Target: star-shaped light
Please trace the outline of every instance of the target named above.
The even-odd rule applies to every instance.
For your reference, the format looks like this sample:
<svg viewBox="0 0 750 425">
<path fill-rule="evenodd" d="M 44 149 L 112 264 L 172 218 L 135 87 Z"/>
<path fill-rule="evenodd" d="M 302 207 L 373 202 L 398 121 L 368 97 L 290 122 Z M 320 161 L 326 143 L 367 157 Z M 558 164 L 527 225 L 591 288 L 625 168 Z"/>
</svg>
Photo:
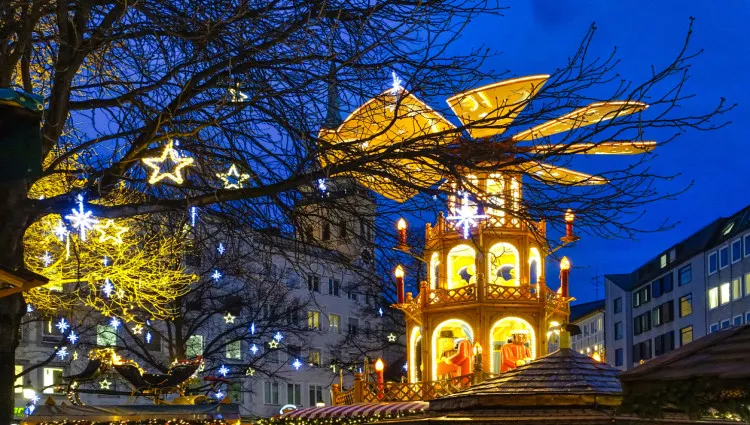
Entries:
<svg viewBox="0 0 750 425">
<path fill-rule="evenodd" d="M 121 322 L 117 317 L 112 317 L 109 323 L 112 328 L 116 329 L 120 326 Z"/>
<path fill-rule="evenodd" d="M 277 331 L 275 335 L 272 337 L 278 342 L 279 342 L 283 339 L 283 335 L 279 332 Z"/>
<path fill-rule="evenodd" d="M 395 342 L 397 338 L 395 334 L 391 333 L 387 336 L 388 341 L 391 342 Z"/>
<path fill-rule="evenodd" d="M 249 350 L 254 354 L 252 355 L 258 354 L 256 353 L 260 350 L 259 349 L 256 344 L 253 344 L 250 348 Z"/>
<path fill-rule="evenodd" d="M 64 318 L 61 318 L 57 323 L 55 326 L 58 328 L 61 333 L 65 333 L 65 332 L 70 326 Z"/>
<path fill-rule="evenodd" d="M 226 189 L 240 189 L 244 187 L 244 183 L 250 178 L 249 174 L 245 173 L 240 173 L 238 169 L 235 164 L 232 164 L 226 173 L 217 173 L 217 177 L 221 179 L 223 183 L 223 187 Z"/>
<path fill-rule="evenodd" d="M 184 181 L 182 173 L 182 169 L 193 164 L 194 159 L 190 157 L 181 157 L 178 152 L 174 149 L 174 142 L 170 140 L 165 147 L 160 157 L 143 158 L 142 163 L 153 170 L 149 180 L 149 184 L 155 184 L 167 178 L 177 184 L 182 184 Z M 174 170 L 167 172 L 162 172 L 161 170 L 163 163 L 172 164 Z"/>
<path fill-rule="evenodd" d="M 236 317 L 234 316 L 229 312 L 224 316 L 225 323 L 228 324 L 233 324 L 235 320 Z"/>
<path fill-rule="evenodd" d="M 272 340 L 268 342 L 269 348 L 275 349 L 278 348 L 279 344 L 276 340 Z"/>
<path fill-rule="evenodd" d="M 218 370 L 218 373 L 224 377 L 225 377 L 229 374 L 230 370 L 226 365 L 222 365 Z"/>
<path fill-rule="evenodd" d="M 219 391 L 215 393 L 215 398 L 220 400 L 223 399 L 224 395 L 224 393 L 220 391 Z"/>
<path fill-rule="evenodd" d="M 103 380 L 99 382 L 99 385 L 100 389 L 104 389 L 109 390 L 112 383 L 111 381 L 110 381 L 106 378 L 103 379 Z"/>
<path fill-rule="evenodd" d="M 63 221 L 59 220 L 57 225 L 53 230 L 54 233 L 60 241 L 64 241 L 65 238 L 68 234 L 69 233 Z"/>
<path fill-rule="evenodd" d="M 256 327 L 253 321 L 250 326 L 250 331 L 253 336 L 256 332 Z"/>
<path fill-rule="evenodd" d="M 56 353 L 57 357 L 61 360 L 63 360 L 68 356 L 67 347 L 61 347 L 63 348 L 59 348 Z"/>
<path fill-rule="evenodd" d="M 72 209 L 72 214 L 66 215 L 65 219 L 69 220 L 73 228 L 77 229 L 82 241 L 86 241 L 86 232 L 93 229 L 94 224 L 98 223 L 98 220 L 92 217 L 92 211 L 84 211 L 84 205 L 83 207 L 84 199 L 80 193 L 77 197 L 78 209 Z"/>
<path fill-rule="evenodd" d="M 217 270 L 214 270 L 214 271 L 211 276 L 214 281 L 217 281 L 222 278 L 223 275 Z"/>
<path fill-rule="evenodd" d="M 147 344 L 150 344 L 152 340 L 152 335 L 149 330 L 148 332 L 147 330 L 146 336 L 145 334 L 145 339 Z"/>
<path fill-rule="evenodd" d="M 133 333 L 138 335 L 142 334 L 143 326 L 140 324 L 136 324 L 132 329 Z"/>
<path fill-rule="evenodd" d="M 115 288 L 109 279 L 105 279 L 105 283 L 102 287 L 102 291 L 105 295 L 105 296 L 109 298 L 114 291 Z"/>
<path fill-rule="evenodd" d="M 78 360 L 78 351 L 76 350 L 73 351 L 72 360 Z"/>
<path fill-rule="evenodd" d="M 108 241 L 111 241 L 116 244 L 122 244 L 122 235 L 129 229 L 126 227 L 117 225 L 113 219 L 107 219 L 102 223 L 98 223 L 93 226 L 96 231 L 99 232 L 99 242 L 104 243 Z"/>
<path fill-rule="evenodd" d="M 479 220 L 487 218 L 489 216 L 482 214 L 477 214 L 476 208 L 469 205 L 468 193 L 463 192 L 462 197 L 462 203 L 461 208 L 457 211 L 457 215 L 452 215 L 445 218 L 448 220 L 456 221 L 456 228 L 463 228 L 463 238 L 468 240 L 470 229 L 477 226 Z"/>
<path fill-rule="evenodd" d="M 254 376 L 255 372 L 256 372 L 254 368 L 249 367 L 246 371 L 246 376 Z"/>
<path fill-rule="evenodd" d="M 381 318 L 382 317 L 383 317 L 384 312 L 382 308 L 383 307 L 379 307 L 378 312 Z"/>
<path fill-rule="evenodd" d="M 220 255 L 222 255 L 224 254 L 226 250 L 223 244 L 223 243 L 220 242 L 217 247 L 217 250 Z"/>
<path fill-rule="evenodd" d="M 317 180 L 318 188 L 321 192 L 326 192 L 327 190 L 326 180 L 322 178 Z"/>
<path fill-rule="evenodd" d="M 302 364 L 299 359 L 295 359 L 295 360 L 292 364 L 292 366 L 296 369 L 294 370 L 299 370 L 302 365 Z"/>
<path fill-rule="evenodd" d="M 402 81 L 403 82 L 401 78 L 397 75 L 395 71 L 392 71 L 392 82 L 391 95 L 398 95 L 398 94 L 403 88 L 401 85 Z"/>
<path fill-rule="evenodd" d="M 75 332 L 72 329 L 67 338 L 70 342 L 71 344 L 75 344 L 79 338 Z"/>
<path fill-rule="evenodd" d="M 40 260 L 44 263 L 44 267 L 49 267 L 49 265 L 53 262 L 53 258 L 52 257 L 48 251 L 45 251 L 44 255 L 40 257 Z"/>
</svg>

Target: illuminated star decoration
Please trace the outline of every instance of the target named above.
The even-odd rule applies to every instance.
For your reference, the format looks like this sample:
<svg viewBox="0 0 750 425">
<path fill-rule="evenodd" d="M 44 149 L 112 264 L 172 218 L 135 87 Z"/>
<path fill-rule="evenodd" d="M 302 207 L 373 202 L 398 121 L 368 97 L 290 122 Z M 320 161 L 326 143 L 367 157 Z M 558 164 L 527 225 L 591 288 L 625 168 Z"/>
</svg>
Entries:
<svg viewBox="0 0 750 425">
<path fill-rule="evenodd" d="M 78 360 L 78 351 L 76 350 L 73 351 L 72 360 Z"/>
<path fill-rule="evenodd" d="M 220 255 L 222 255 L 224 254 L 226 250 L 223 244 L 223 243 L 220 242 L 217 247 L 217 250 Z"/>
<path fill-rule="evenodd" d="M 235 320 L 235 316 L 233 316 L 229 311 L 224 317 L 225 323 L 228 324 L 233 324 Z"/>
<path fill-rule="evenodd" d="M 322 192 L 326 192 L 327 190 L 326 180 L 321 178 L 317 180 L 318 185 L 318 189 Z"/>
<path fill-rule="evenodd" d="M 104 266 L 106 267 L 109 266 L 109 258 L 106 256 L 104 256 L 102 261 Z"/>
<path fill-rule="evenodd" d="M 71 344 L 75 344 L 79 338 L 75 332 L 71 330 L 67 338 L 70 342 Z M 63 348 L 65 348 L 64 346 Z"/>
<path fill-rule="evenodd" d="M 109 390 L 112 383 L 106 378 L 99 382 L 99 385 L 100 389 L 104 389 Z"/>
<path fill-rule="evenodd" d="M 246 371 L 246 376 L 254 376 L 256 370 L 250 367 Z"/>
<path fill-rule="evenodd" d="M 250 331 L 253 336 L 256 332 L 256 328 L 254 322 L 252 322 L 250 326 Z"/>
<path fill-rule="evenodd" d="M 34 311 L 33 306 L 31 304 L 27 304 L 27 308 L 26 309 L 27 313 L 30 313 Z"/>
<path fill-rule="evenodd" d="M 226 173 L 218 173 L 216 174 L 222 181 L 224 189 L 240 189 L 244 187 L 244 183 L 250 178 L 249 174 L 245 173 L 240 173 L 235 164 L 232 164 L 229 169 Z"/>
<path fill-rule="evenodd" d="M 300 359 L 295 359 L 295 360 L 292 364 L 293 367 L 297 370 L 299 370 L 302 365 L 302 363 L 298 360 Z"/>
<path fill-rule="evenodd" d="M 277 331 L 277 333 L 272 337 L 278 342 L 279 342 L 283 339 L 283 335 L 281 333 Z"/>
<path fill-rule="evenodd" d="M 112 328 L 117 329 L 121 323 L 121 321 L 116 317 L 112 317 L 109 323 Z"/>
<path fill-rule="evenodd" d="M 45 267 L 49 267 L 49 265 L 53 262 L 53 258 L 52 257 L 49 253 L 48 251 L 45 251 L 44 255 L 40 257 L 41 261 L 43 262 Z"/>
<path fill-rule="evenodd" d="M 220 392 L 216 392 L 215 397 L 217 399 L 222 399 L 224 396 L 223 392 L 219 391 Z"/>
<path fill-rule="evenodd" d="M 408 366 L 406 362 L 403 366 L 403 370 L 406 371 L 408 371 Z"/>
<path fill-rule="evenodd" d="M 250 348 L 249 350 L 253 353 L 253 355 L 257 354 L 257 353 L 259 350 L 256 344 L 253 344 Z"/>
<path fill-rule="evenodd" d="M 104 224 L 100 223 L 93 226 L 96 231 L 100 233 L 99 240 L 100 243 L 104 243 L 108 241 L 111 241 L 116 244 L 122 244 L 122 236 L 129 228 L 122 226 L 118 226 L 113 219 L 108 219 L 104 221 Z"/>
<path fill-rule="evenodd" d="M 64 360 L 67 356 L 69 354 L 67 351 L 67 347 L 61 347 L 63 348 L 59 348 L 56 353 L 57 357 L 61 360 Z"/>
<path fill-rule="evenodd" d="M 384 312 L 382 308 L 383 307 L 379 307 L 378 312 L 381 318 L 382 317 L 383 317 Z"/>
<path fill-rule="evenodd" d="M 143 158 L 142 161 L 146 166 L 150 167 L 153 171 L 149 179 L 149 184 L 155 184 L 165 179 L 168 179 L 179 185 L 183 183 L 182 169 L 193 164 L 194 159 L 190 157 L 181 157 L 178 152 L 174 148 L 174 142 L 170 140 L 165 147 L 160 157 Z M 174 169 L 170 172 L 162 172 L 161 167 L 165 162 L 173 164 Z"/>
<path fill-rule="evenodd" d="M 269 348 L 275 349 L 278 348 L 279 344 L 276 340 L 272 340 L 267 344 L 269 344 Z"/>
<path fill-rule="evenodd" d="M 62 220 L 59 220 L 57 225 L 53 230 L 54 234 L 57 236 L 60 241 L 64 241 L 65 238 L 68 234 L 69 233 Z"/>
<path fill-rule="evenodd" d="M 72 214 L 66 215 L 65 219 L 69 220 L 73 228 L 77 229 L 82 241 L 86 241 L 86 232 L 93 229 L 94 224 L 98 223 L 98 220 L 92 217 L 92 211 L 84 211 L 84 205 L 83 207 L 84 199 L 80 193 L 77 198 L 78 209 L 72 209 Z"/>
<path fill-rule="evenodd" d="M 147 330 L 146 336 L 145 334 L 145 339 L 147 344 L 150 344 L 152 340 L 152 335 L 149 330 L 148 332 Z"/>
<path fill-rule="evenodd" d="M 468 239 L 470 230 L 473 227 L 477 226 L 478 220 L 487 218 L 489 216 L 482 214 L 476 214 L 476 208 L 469 205 L 468 193 L 464 192 L 459 194 L 462 198 L 462 204 L 457 215 L 452 215 L 445 218 L 448 220 L 456 221 L 456 228 L 463 228 L 463 235 L 464 239 Z"/>
<path fill-rule="evenodd" d="M 133 333 L 138 335 L 142 334 L 143 326 L 140 324 L 136 324 L 132 329 Z"/>
<path fill-rule="evenodd" d="M 387 337 L 388 341 L 391 342 L 395 342 L 397 338 L 393 333 L 390 333 Z"/>
<path fill-rule="evenodd" d="M 114 291 L 114 287 L 110 280 L 107 278 L 106 280 L 105 278 L 105 283 L 102 288 L 102 292 L 106 295 L 105 296 L 109 298 Z"/>
<path fill-rule="evenodd" d="M 226 365 L 222 365 L 218 370 L 218 373 L 224 377 L 225 377 L 229 374 L 230 370 Z"/>
<path fill-rule="evenodd" d="M 391 95 L 395 95 L 394 96 L 398 95 L 401 90 L 403 90 L 403 87 L 401 86 L 402 80 L 396 73 L 395 71 L 392 71 L 392 82 Z"/>
<path fill-rule="evenodd" d="M 65 332 L 70 326 L 64 318 L 62 318 L 57 322 L 56 326 L 59 330 L 61 333 L 65 333 Z"/>
<path fill-rule="evenodd" d="M 217 281 L 222 278 L 223 275 L 217 270 L 214 270 L 214 271 L 211 276 L 214 281 Z"/>
</svg>

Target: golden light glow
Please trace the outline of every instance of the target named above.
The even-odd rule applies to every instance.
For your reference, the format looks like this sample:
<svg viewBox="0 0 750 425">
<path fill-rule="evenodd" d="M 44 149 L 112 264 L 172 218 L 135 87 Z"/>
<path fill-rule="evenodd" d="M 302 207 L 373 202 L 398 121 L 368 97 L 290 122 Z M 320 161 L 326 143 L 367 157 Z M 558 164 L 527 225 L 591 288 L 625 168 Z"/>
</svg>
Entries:
<svg viewBox="0 0 750 425">
<path fill-rule="evenodd" d="M 592 356 L 591 356 L 593 360 L 598 361 L 596 362 L 601 362 L 601 357 L 599 353 L 598 352 L 594 352 Z"/>
<path fill-rule="evenodd" d="M 586 154 L 609 155 L 629 155 L 640 154 L 653 151 L 658 143 L 654 141 L 614 141 L 612 142 L 590 143 L 579 143 L 566 145 L 564 144 L 547 144 L 530 147 L 529 151 L 533 153 L 542 154 Z"/>
<path fill-rule="evenodd" d="M 382 359 L 378 358 L 376 362 L 375 363 L 375 370 L 379 372 L 382 372 L 384 369 L 384 363 Z"/>
<path fill-rule="evenodd" d="M 112 241 L 113 243 L 120 244 L 123 242 L 122 235 L 129 230 L 127 227 L 117 225 L 113 219 L 106 219 L 94 225 L 93 227 L 99 234 L 99 243 L 105 243 L 108 241 Z"/>
<path fill-rule="evenodd" d="M 404 270 L 402 266 L 398 264 L 394 271 L 394 274 L 396 278 L 403 278 L 404 276 Z"/>
<path fill-rule="evenodd" d="M 510 316 L 501 319 L 494 323 L 489 332 L 489 347 L 495 347 L 497 342 L 501 340 L 500 338 L 508 338 L 513 331 L 520 331 L 529 334 L 529 348 L 532 360 L 537 357 L 537 344 L 536 335 L 533 327 L 524 319 L 517 317 Z M 490 365 L 490 372 L 497 373 L 496 370 L 499 371 L 499 365 L 495 365 L 494 355 L 489 355 Z"/>
<path fill-rule="evenodd" d="M 417 356 L 417 342 L 422 338 L 421 332 L 421 328 L 417 326 L 413 326 L 409 339 L 410 340 L 409 345 L 409 362 L 408 369 L 409 381 L 412 383 L 417 382 L 418 372 L 417 368 L 421 368 L 422 364 L 418 365 L 416 364 Z"/>
<path fill-rule="evenodd" d="M 232 164 L 226 173 L 216 173 L 217 177 L 221 179 L 224 189 L 240 189 L 244 187 L 244 183 L 250 178 L 249 174 L 245 173 L 240 173 L 238 169 L 235 164 Z"/>
<path fill-rule="evenodd" d="M 482 354 L 482 347 L 480 343 L 478 342 L 477 341 L 474 345 L 473 350 L 474 355 L 478 355 Z"/>
<path fill-rule="evenodd" d="M 597 185 L 606 184 L 608 181 L 604 178 L 556 166 L 535 161 L 529 161 L 515 165 L 510 168 L 523 172 L 536 179 L 545 182 L 555 184 L 580 185 Z"/>
<path fill-rule="evenodd" d="M 561 260 L 560 263 L 560 269 L 563 270 L 569 270 L 571 266 L 571 264 L 569 260 L 565 255 Z"/>
<path fill-rule="evenodd" d="M 149 180 L 149 184 L 155 184 L 167 178 L 177 184 L 182 184 L 184 181 L 182 174 L 183 169 L 193 164 L 194 159 L 190 157 L 181 157 L 177 151 L 173 147 L 174 141 L 169 141 L 162 152 L 161 156 L 157 157 L 143 158 L 142 163 L 153 170 Z M 173 170 L 168 172 L 161 172 L 162 164 L 170 162 L 173 164 Z"/>
<path fill-rule="evenodd" d="M 397 230 L 405 230 L 407 227 L 407 223 L 405 219 L 404 218 L 400 218 L 397 223 Z"/>
<path fill-rule="evenodd" d="M 473 332 L 474 332 L 470 325 L 465 321 L 458 319 L 449 319 L 442 322 L 438 325 L 435 328 L 432 335 L 431 348 L 432 380 L 438 380 L 437 371 L 437 367 L 439 358 L 437 358 L 438 354 L 442 351 L 438 346 L 438 341 L 441 331 L 445 328 L 452 328 L 457 331 L 456 333 L 456 337 L 460 337 L 467 338 L 471 343 L 474 339 Z"/>
<path fill-rule="evenodd" d="M 572 209 L 568 208 L 565 213 L 564 218 L 564 219 L 566 223 L 570 223 L 574 222 L 575 216 L 574 211 L 573 213 Z"/>
</svg>

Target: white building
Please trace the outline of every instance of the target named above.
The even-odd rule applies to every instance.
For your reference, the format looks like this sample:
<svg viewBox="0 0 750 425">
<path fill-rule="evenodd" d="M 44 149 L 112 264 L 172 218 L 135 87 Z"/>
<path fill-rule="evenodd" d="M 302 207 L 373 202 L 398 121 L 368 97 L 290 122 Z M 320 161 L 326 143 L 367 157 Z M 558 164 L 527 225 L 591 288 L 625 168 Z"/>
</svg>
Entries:
<svg viewBox="0 0 750 425">
<path fill-rule="evenodd" d="M 570 323 L 579 326 L 581 333 L 572 337 L 572 349 L 586 355 L 593 356 L 597 353 L 601 360 L 605 359 L 605 349 L 604 342 L 605 338 L 604 315 L 605 299 L 585 303 L 572 305 L 570 315 Z"/>
</svg>

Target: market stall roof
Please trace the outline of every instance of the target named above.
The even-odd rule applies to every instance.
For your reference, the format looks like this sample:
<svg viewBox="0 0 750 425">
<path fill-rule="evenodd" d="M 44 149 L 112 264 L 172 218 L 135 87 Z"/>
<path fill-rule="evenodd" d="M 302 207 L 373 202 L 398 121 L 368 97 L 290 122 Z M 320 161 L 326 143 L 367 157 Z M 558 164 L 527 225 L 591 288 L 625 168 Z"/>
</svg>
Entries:
<svg viewBox="0 0 750 425">
<path fill-rule="evenodd" d="M 80 421 L 93 422 L 121 422 L 151 420 L 170 420 L 179 419 L 185 421 L 210 421 L 222 419 L 227 421 L 240 419 L 239 404 L 206 404 L 204 405 L 164 405 L 92 406 L 52 405 L 39 405 L 32 415 L 22 421 L 21 425 L 58 422 L 64 419 L 70 422 Z"/>
<path fill-rule="evenodd" d="M 429 404 L 421 401 L 415 401 L 413 402 L 368 403 L 361 403 L 349 405 L 338 406 L 316 407 L 307 408 L 296 410 L 281 416 L 282 419 L 293 418 L 303 418 L 307 419 L 322 418 L 358 417 L 379 416 L 398 416 L 406 414 L 413 414 L 420 413 L 426 410 Z"/>
</svg>

